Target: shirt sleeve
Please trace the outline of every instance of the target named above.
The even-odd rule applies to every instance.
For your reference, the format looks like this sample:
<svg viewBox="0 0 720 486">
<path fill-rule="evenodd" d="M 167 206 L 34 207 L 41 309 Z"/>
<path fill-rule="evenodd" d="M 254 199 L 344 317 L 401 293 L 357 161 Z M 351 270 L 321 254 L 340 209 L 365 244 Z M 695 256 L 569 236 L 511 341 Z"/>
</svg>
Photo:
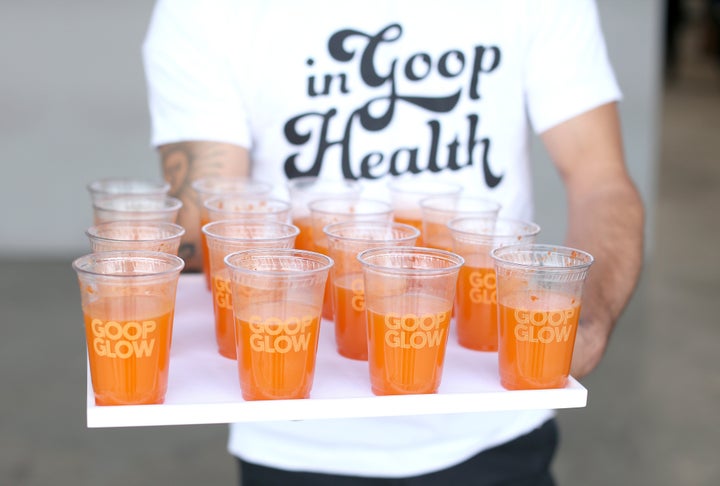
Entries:
<svg viewBox="0 0 720 486">
<path fill-rule="evenodd" d="M 181 141 L 215 141 L 231 143 L 250 149 L 249 126 L 237 83 L 233 76 L 228 54 L 230 43 L 228 12 L 223 8 L 225 2 L 218 1 L 206 2 L 187 0 L 159 0 L 155 7 L 142 49 L 152 130 L 151 142 L 154 146 Z M 235 51 L 235 55 L 243 55 Z"/>
<path fill-rule="evenodd" d="M 541 133 L 560 123 L 606 103 L 619 100 L 621 93 L 608 58 L 597 9 L 593 0 L 559 0 L 555 1 L 532 1 L 530 14 L 534 30 L 531 34 L 525 81 L 526 100 L 529 118 L 535 132 Z"/>
</svg>

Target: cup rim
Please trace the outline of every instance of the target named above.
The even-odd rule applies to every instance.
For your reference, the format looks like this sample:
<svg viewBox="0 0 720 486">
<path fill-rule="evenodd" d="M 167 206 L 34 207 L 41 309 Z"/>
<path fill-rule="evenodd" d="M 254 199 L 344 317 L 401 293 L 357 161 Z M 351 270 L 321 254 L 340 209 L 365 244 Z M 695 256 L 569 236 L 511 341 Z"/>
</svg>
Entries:
<svg viewBox="0 0 720 486">
<path fill-rule="evenodd" d="M 360 181 L 346 178 L 333 179 L 309 175 L 305 176 L 297 177 L 287 180 L 286 186 L 289 190 L 302 183 L 317 182 L 323 184 L 327 184 L 340 183 L 351 189 L 355 190 L 359 193 L 362 187 Z"/>
<path fill-rule="evenodd" d="M 224 194 L 214 195 L 203 202 L 204 209 L 210 213 L 225 213 L 229 214 L 233 213 L 246 215 L 277 215 L 290 210 L 292 206 L 290 202 L 282 199 L 259 194 L 248 194 L 250 195 L 228 193 L 230 194 Z M 258 200 L 273 203 L 280 203 L 279 207 L 270 211 L 258 212 L 246 212 L 234 211 L 212 207 L 213 204 L 224 199 L 242 200 L 253 201 Z"/>
<path fill-rule="evenodd" d="M 469 239 L 476 238 L 501 238 L 519 236 L 524 238 L 536 236 L 541 232 L 541 227 L 536 223 L 532 221 L 513 218 L 482 216 L 461 216 L 450 220 L 446 224 L 452 234 L 456 234 Z M 489 234 L 463 230 L 457 228 L 456 226 L 465 221 L 490 221 L 513 224 L 524 225 L 533 229 L 530 231 L 519 235 L 516 233 L 495 233 Z"/>
<path fill-rule="evenodd" d="M 390 214 L 393 212 L 391 204 L 383 200 L 366 198 L 353 195 L 341 196 L 331 196 L 314 199 L 306 204 L 312 215 L 314 213 L 325 215 L 344 215 L 349 214 L 330 210 L 318 209 L 316 206 L 323 203 L 338 202 L 356 202 L 362 204 L 367 203 L 375 205 L 379 209 L 376 211 L 351 213 L 360 217 L 386 214 Z"/>
<path fill-rule="evenodd" d="M 163 221 L 141 220 L 115 220 L 113 221 L 107 221 L 90 226 L 85 231 L 86 236 L 91 240 L 107 242 L 129 241 L 142 243 L 143 242 L 165 242 L 180 238 L 187 232 L 182 226 L 177 224 Z M 137 226 L 148 226 L 164 228 L 173 231 L 173 234 L 163 237 L 148 239 L 135 239 L 131 240 L 115 238 L 99 235 L 96 231 L 105 228 L 116 226 L 124 226 L 122 225 Z"/>
<path fill-rule="evenodd" d="M 407 275 L 428 276 L 448 274 L 459 270 L 464 265 L 464 258 L 458 254 L 444 250 L 415 246 L 411 247 L 393 246 L 384 246 L 382 247 L 370 248 L 359 253 L 356 257 L 363 267 L 369 269 L 380 272 L 401 275 Z M 417 268 L 389 267 L 380 265 L 367 261 L 368 258 L 384 253 L 421 254 L 442 258 L 452 264 L 443 268 Z"/>
<path fill-rule="evenodd" d="M 300 232 L 299 228 L 294 225 L 277 221 L 267 221 L 240 219 L 225 219 L 221 220 L 213 221 L 202 226 L 201 231 L 208 237 L 223 241 L 256 241 L 260 242 L 293 237 L 297 237 Z M 282 236 L 266 237 L 241 238 L 221 235 L 211 232 L 215 227 L 222 226 L 226 226 L 231 224 L 242 224 L 243 226 L 260 227 L 276 226 L 286 228 L 290 231 Z"/>
<path fill-rule="evenodd" d="M 147 209 L 123 209 L 114 207 L 109 203 L 119 200 L 140 200 L 147 195 L 139 194 L 120 194 L 115 197 L 103 198 L 97 201 L 93 202 L 93 207 L 98 210 L 122 213 L 127 212 L 154 213 L 171 213 L 174 211 L 178 211 L 183 205 L 181 200 L 172 196 L 164 196 L 162 200 L 163 204 L 162 207 L 158 207 Z"/>
<path fill-rule="evenodd" d="M 594 257 L 586 251 L 566 246 L 537 243 L 527 243 L 523 244 L 516 244 L 495 248 L 489 252 L 496 264 L 508 268 L 526 269 L 537 271 L 562 273 L 587 270 L 594 263 Z M 554 254 L 569 257 L 577 261 L 577 263 L 562 266 L 556 265 L 543 265 L 528 263 L 515 262 L 503 257 L 504 253 L 519 252 L 532 252 Z"/>
<path fill-rule="evenodd" d="M 93 195 L 144 195 L 167 194 L 171 187 L 169 183 L 163 180 L 147 179 L 131 177 L 108 177 L 91 181 L 86 186 L 89 193 Z M 146 192 L 112 192 L 102 187 L 112 183 L 139 183 L 154 189 Z"/>
<path fill-rule="evenodd" d="M 108 251 L 96 252 L 84 255 L 75 259 L 72 263 L 72 268 L 79 274 L 94 276 L 111 279 L 122 279 L 148 277 L 161 277 L 181 272 L 185 266 L 185 262 L 177 256 L 162 252 L 142 250 L 114 250 Z M 93 270 L 84 266 L 94 262 L 117 260 L 128 260 L 131 259 L 151 259 L 164 261 L 171 266 L 168 269 L 156 272 L 148 272 L 132 274 L 124 274 L 106 273 Z"/>
<path fill-rule="evenodd" d="M 391 180 L 387 183 L 387 187 L 391 193 L 396 193 L 414 195 L 438 196 L 459 195 L 465 190 L 462 185 L 458 183 L 447 181 L 437 181 L 421 180 L 402 178 L 396 178 Z M 442 188 L 446 189 L 450 192 L 427 192 L 427 187 L 432 187 L 433 189 Z"/>
<path fill-rule="evenodd" d="M 225 265 L 232 270 L 255 276 L 270 277 L 276 278 L 279 277 L 287 278 L 304 277 L 329 271 L 334 264 L 334 260 L 326 255 L 316 252 L 291 248 L 286 249 L 270 248 L 253 248 L 230 253 L 223 258 Z M 280 270 L 257 270 L 241 267 L 231 261 L 237 258 L 253 255 L 262 255 L 286 257 L 301 257 L 321 264 L 319 268 L 288 272 Z"/>
<path fill-rule="evenodd" d="M 329 224 L 324 227 L 323 231 L 328 238 L 334 238 L 341 239 L 348 242 L 355 242 L 359 243 L 372 241 L 377 242 L 382 242 L 383 240 L 369 240 L 366 238 L 361 238 L 341 236 L 332 233 L 333 230 L 338 230 L 358 225 L 366 227 L 370 227 L 387 228 L 391 229 L 396 228 L 408 230 L 412 233 L 399 239 L 384 240 L 390 242 L 404 242 L 409 240 L 418 238 L 421 234 L 420 230 L 413 226 L 408 224 L 391 221 L 385 221 L 361 220 L 359 221 L 343 221 Z"/>
<path fill-rule="evenodd" d="M 190 184 L 193 190 L 200 194 L 218 196 L 225 194 L 241 195 L 254 195 L 258 196 L 272 192 L 273 187 L 271 183 L 263 181 L 240 176 L 235 177 L 215 176 L 207 176 L 195 180 Z M 205 184 L 212 181 L 220 182 L 220 184 L 225 183 L 229 185 L 236 183 L 246 183 L 250 186 L 260 188 L 246 193 L 241 191 L 237 192 L 233 191 L 229 192 L 221 190 L 214 190 L 201 187 Z"/>
<path fill-rule="evenodd" d="M 494 213 L 496 214 L 501 210 L 502 206 L 499 202 L 490 198 L 465 194 L 459 193 L 460 194 L 438 195 L 432 195 L 421 199 L 418 203 L 421 209 L 424 211 L 428 210 L 443 213 L 466 213 L 470 214 L 475 213 Z M 440 201 L 445 199 L 446 201 L 455 200 L 469 201 L 486 203 L 490 208 L 485 209 L 476 209 L 464 210 L 441 208 L 429 206 L 434 201 Z"/>
</svg>

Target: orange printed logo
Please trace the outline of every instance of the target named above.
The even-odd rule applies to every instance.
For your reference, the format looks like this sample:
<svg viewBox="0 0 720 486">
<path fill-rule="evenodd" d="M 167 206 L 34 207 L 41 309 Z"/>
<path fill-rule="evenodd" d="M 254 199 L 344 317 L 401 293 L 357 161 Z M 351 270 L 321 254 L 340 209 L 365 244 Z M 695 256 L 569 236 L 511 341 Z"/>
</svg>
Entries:
<svg viewBox="0 0 720 486">
<path fill-rule="evenodd" d="M 414 349 L 420 349 L 440 346 L 444 341 L 445 329 L 449 321 L 449 312 L 439 312 L 441 313 L 417 315 L 411 313 L 400 316 L 391 312 L 385 316 L 385 344 L 391 348 Z"/>
<path fill-rule="evenodd" d="M 263 320 L 260 316 L 252 316 L 249 320 L 249 328 L 251 332 L 249 341 L 251 349 L 258 352 L 275 353 L 283 354 L 291 352 L 307 351 L 312 335 L 311 327 L 315 319 L 313 316 L 293 317 L 284 320 L 272 317 Z"/>
<path fill-rule="evenodd" d="M 92 347 L 95 354 L 103 357 L 126 359 L 133 357 L 141 358 L 151 356 L 154 350 L 155 338 L 150 336 L 157 328 L 157 323 L 153 320 L 139 322 L 133 321 L 122 323 L 111 321 L 104 321 L 94 318 L 91 322 L 91 329 L 93 337 Z"/>
</svg>

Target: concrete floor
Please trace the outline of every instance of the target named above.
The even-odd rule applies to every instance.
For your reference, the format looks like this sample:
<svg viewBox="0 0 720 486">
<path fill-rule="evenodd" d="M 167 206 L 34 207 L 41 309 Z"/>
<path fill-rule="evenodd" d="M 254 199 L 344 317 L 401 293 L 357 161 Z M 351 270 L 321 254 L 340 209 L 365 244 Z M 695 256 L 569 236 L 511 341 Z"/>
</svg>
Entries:
<svg viewBox="0 0 720 486">
<path fill-rule="evenodd" d="M 720 369 L 717 351 L 720 333 L 713 303 L 720 293 L 720 259 L 717 255 L 720 227 L 717 214 L 720 207 L 720 75 L 715 66 L 695 63 L 682 68 L 677 78 L 666 88 L 657 201 L 656 220 L 653 249 L 637 294 L 615 332 L 608 355 L 597 371 L 583 382 L 590 392 L 586 409 L 559 412 L 562 441 L 555 468 L 559 485 L 720 485 L 720 430 L 718 408 L 720 401 Z M 26 262 L 0 261 L 0 303 L 3 338 L 0 342 L 0 380 L 3 390 L 0 406 L 0 485 L 145 485 L 236 484 L 235 464 L 225 451 L 226 427 L 222 425 L 127 429 L 85 429 L 85 357 L 77 283 L 69 261 Z"/>
</svg>

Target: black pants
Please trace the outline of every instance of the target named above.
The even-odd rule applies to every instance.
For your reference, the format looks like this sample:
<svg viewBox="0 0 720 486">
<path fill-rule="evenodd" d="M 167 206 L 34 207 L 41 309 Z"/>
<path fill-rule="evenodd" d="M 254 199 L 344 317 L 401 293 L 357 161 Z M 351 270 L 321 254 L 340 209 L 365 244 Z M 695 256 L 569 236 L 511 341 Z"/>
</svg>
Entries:
<svg viewBox="0 0 720 486">
<path fill-rule="evenodd" d="M 437 472 L 406 478 L 373 478 L 289 471 L 270 468 L 239 460 L 241 486 L 423 486 L 467 485 L 490 486 L 510 485 L 515 486 L 553 486 L 554 482 L 550 471 L 550 465 L 558 443 L 558 434 L 555 420 L 551 419 L 535 430 L 509 442 L 482 452 L 460 464 Z"/>
</svg>

